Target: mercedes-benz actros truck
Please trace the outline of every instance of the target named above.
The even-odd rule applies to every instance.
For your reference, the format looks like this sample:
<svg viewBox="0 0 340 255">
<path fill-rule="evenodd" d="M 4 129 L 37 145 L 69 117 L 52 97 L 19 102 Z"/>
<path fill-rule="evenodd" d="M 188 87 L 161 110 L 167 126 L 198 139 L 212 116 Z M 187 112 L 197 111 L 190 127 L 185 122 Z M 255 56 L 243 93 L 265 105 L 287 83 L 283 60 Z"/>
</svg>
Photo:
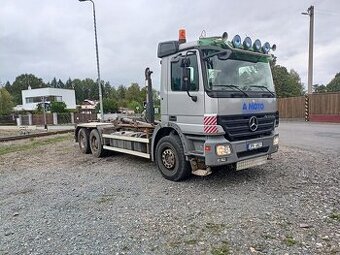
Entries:
<svg viewBox="0 0 340 255">
<path fill-rule="evenodd" d="M 227 33 L 216 37 L 201 37 L 197 40 L 192 42 L 186 42 L 185 30 L 180 30 L 179 40 L 168 41 L 159 43 L 158 48 L 158 56 L 161 60 L 161 79 L 160 83 L 161 119 L 155 122 L 152 95 L 151 71 L 147 67 L 145 74 L 148 93 L 146 121 L 124 118 L 120 118 L 110 122 L 95 122 L 79 124 L 75 130 L 75 138 L 83 153 L 91 153 L 98 158 L 110 151 L 125 153 L 150 159 L 156 163 L 161 174 L 167 179 L 174 181 L 184 180 L 192 174 L 204 176 L 210 174 L 215 167 L 227 166 L 233 169 L 238 170 L 255 167 L 266 163 L 273 153 L 278 151 L 279 137 L 278 133 L 279 117 L 274 86 L 271 72 L 270 63 L 272 56 L 271 51 L 277 47 L 268 43 L 261 44 L 259 38 L 253 42 L 248 36 L 242 41 L 240 36 L 236 35 L 229 41 Z"/>
</svg>

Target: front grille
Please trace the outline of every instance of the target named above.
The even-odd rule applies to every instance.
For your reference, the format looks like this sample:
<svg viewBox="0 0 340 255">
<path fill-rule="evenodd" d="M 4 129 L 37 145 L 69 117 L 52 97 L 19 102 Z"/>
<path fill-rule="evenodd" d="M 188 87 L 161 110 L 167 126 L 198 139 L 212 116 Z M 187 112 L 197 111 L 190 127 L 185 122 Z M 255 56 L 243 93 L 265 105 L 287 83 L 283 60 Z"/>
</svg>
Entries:
<svg viewBox="0 0 340 255">
<path fill-rule="evenodd" d="M 218 125 L 221 125 L 226 133 L 225 137 L 230 141 L 236 141 L 257 138 L 265 136 L 270 135 L 273 130 L 275 125 L 275 121 L 279 122 L 278 121 L 278 113 L 258 113 L 254 114 L 233 115 L 223 116 L 218 116 Z M 249 125 L 250 118 L 254 116 L 258 119 L 258 127 L 256 131 L 251 131 Z"/>
</svg>

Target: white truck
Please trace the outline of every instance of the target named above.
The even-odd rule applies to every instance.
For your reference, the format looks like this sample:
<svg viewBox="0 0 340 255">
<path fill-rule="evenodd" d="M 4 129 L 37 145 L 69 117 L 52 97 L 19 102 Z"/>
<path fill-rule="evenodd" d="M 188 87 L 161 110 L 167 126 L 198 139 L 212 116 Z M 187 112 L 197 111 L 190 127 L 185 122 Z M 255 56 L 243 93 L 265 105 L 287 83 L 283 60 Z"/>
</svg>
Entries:
<svg viewBox="0 0 340 255">
<path fill-rule="evenodd" d="M 112 122 L 97 122 L 78 124 L 75 130 L 75 138 L 83 153 L 91 153 L 97 157 L 101 157 L 108 151 L 112 151 L 130 154 L 155 161 L 162 175 L 167 179 L 174 181 L 184 180 L 192 174 L 204 176 L 211 173 L 214 166 L 230 166 L 236 170 L 240 170 L 257 166 L 266 163 L 273 153 L 277 152 L 279 140 L 278 132 L 279 116 L 277 109 L 276 96 L 269 62 L 272 57 L 269 50 L 275 50 L 276 46 L 272 46 L 267 42 L 262 45 L 259 39 L 254 42 L 247 36 L 242 43 L 240 36 L 236 35 L 230 42 L 226 32 L 222 36 L 201 38 L 192 42 L 186 42 L 185 31 L 181 30 L 179 40 L 161 42 L 158 46 L 158 56 L 161 60 L 161 80 L 160 84 L 161 116 L 160 122 L 154 120 L 152 96 L 151 72 L 147 67 L 145 74 L 148 88 L 147 113 L 146 122 L 125 118 L 121 118 Z"/>
</svg>

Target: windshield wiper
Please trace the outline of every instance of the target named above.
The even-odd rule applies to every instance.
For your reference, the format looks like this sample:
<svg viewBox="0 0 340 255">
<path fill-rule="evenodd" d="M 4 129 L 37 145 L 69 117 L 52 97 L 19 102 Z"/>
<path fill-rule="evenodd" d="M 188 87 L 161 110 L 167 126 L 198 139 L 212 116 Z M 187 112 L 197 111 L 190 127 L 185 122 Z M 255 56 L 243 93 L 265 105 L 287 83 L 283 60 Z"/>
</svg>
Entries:
<svg viewBox="0 0 340 255">
<path fill-rule="evenodd" d="M 243 90 L 238 87 L 238 86 L 230 84 L 224 84 L 222 85 L 212 85 L 214 86 L 218 86 L 227 87 L 234 88 L 239 91 L 245 95 L 245 97 L 249 97 L 249 95 Z"/>
<path fill-rule="evenodd" d="M 276 95 L 265 86 L 257 85 L 252 85 L 248 87 L 252 87 L 261 88 L 267 90 L 274 98 L 275 96 Z"/>
</svg>

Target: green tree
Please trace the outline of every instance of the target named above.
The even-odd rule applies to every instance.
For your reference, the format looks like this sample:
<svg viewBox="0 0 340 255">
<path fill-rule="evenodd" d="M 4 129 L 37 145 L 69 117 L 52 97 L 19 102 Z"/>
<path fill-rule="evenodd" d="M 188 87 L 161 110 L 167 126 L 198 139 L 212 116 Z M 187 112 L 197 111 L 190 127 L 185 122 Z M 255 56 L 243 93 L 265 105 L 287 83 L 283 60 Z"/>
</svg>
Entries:
<svg viewBox="0 0 340 255">
<path fill-rule="evenodd" d="M 128 104 L 128 108 L 136 112 L 137 113 L 141 113 L 143 109 L 142 104 L 138 102 L 133 100 L 134 101 L 130 101 Z"/>
<path fill-rule="evenodd" d="M 103 96 L 103 98 L 114 98 L 114 95 L 113 95 L 115 91 L 115 90 L 110 84 L 110 82 L 106 82 L 103 87 L 103 92 L 102 90 Z"/>
<path fill-rule="evenodd" d="M 321 84 L 322 85 L 316 84 L 314 85 L 313 86 L 314 93 L 323 93 L 327 92 L 327 87 L 325 85 Z"/>
<path fill-rule="evenodd" d="M 289 73 L 286 67 L 274 64 L 271 64 L 272 74 L 276 92 L 279 98 L 280 97 L 286 97 L 301 96 L 303 93 L 303 86 L 301 82 L 301 80 L 298 74 L 295 70 L 291 69 Z"/>
<path fill-rule="evenodd" d="M 13 108 L 13 103 L 12 98 L 9 92 L 4 88 L 0 88 L 0 115 L 5 115 L 11 113 Z"/>
<path fill-rule="evenodd" d="M 62 90 L 65 86 L 63 82 L 59 79 L 57 83 L 57 88 L 62 88 Z"/>
<path fill-rule="evenodd" d="M 10 87 L 9 89 L 8 87 L 8 92 L 12 95 L 14 103 L 17 104 L 22 104 L 22 95 L 21 91 L 24 90 L 28 89 L 29 85 L 32 89 L 46 87 L 46 85 L 41 78 L 39 78 L 32 74 L 23 74 L 19 76 L 18 76 Z"/>
<path fill-rule="evenodd" d="M 136 83 L 132 83 L 128 88 L 126 92 L 126 98 L 128 102 L 130 102 L 134 101 L 139 102 L 140 100 L 140 88 L 138 84 Z"/>
<path fill-rule="evenodd" d="M 103 109 L 104 113 L 113 113 L 117 112 L 118 108 L 118 104 L 116 100 L 109 98 L 104 98 L 103 101 Z M 99 112 L 100 108 L 100 104 L 98 103 L 96 106 L 96 112 Z"/>
<path fill-rule="evenodd" d="M 52 101 L 51 104 L 50 108 L 51 112 L 59 113 L 63 113 L 69 111 L 65 108 L 67 107 L 65 103 L 65 102 Z"/>
<path fill-rule="evenodd" d="M 338 73 L 337 73 L 333 79 L 327 84 L 327 91 L 332 92 L 340 91 L 340 72 Z"/>
<path fill-rule="evenodd" d="M 70 78 L 66 81 L 65 85 L 65 89 L 73 89 L 73 84 L 71 78 Z"/>
<path fill-rule="evenodd" d="M 50 87 L 55 88 L 57 88 L 57 80 L 55 76 L 52 81 L 48 84 L 50 84 Z"/>
<path fill-rule="evenodd" d="M 126 92 L 127 90 L 125 86 L 123 85 L 119 85 L 119 86 L 117 90 L 117 95 L 119 99 L 125 99 L 126 97 Z"/>
<path fill-rule="evenodd" d="M 126 100 L 126 96 L 127 90 L 125 86 L 121 85 L 120 85 L 117 90 L 118 105 L 121 107 L 127 107 L 128 101 Z"/>
</svg>

